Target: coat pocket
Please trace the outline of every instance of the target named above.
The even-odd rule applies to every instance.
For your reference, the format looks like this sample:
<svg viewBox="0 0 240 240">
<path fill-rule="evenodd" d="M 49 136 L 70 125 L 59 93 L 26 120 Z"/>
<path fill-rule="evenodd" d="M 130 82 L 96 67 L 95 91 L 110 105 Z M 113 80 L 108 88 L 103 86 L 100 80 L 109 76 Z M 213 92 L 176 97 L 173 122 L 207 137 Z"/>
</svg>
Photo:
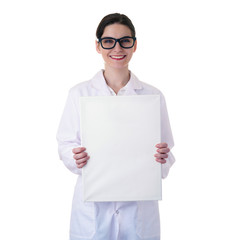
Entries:
<svg viewBox="0 0 240 240">
<path fill-rule="evenodd" d="M 136 229 L 138 236 L 142 239 L 156 237 L 160 236 L 160 223 L 159 214 L 158 201 L 140 201 L 142 202 L 138 202 L 138 206 L 137 223 Z"/>
</svg>

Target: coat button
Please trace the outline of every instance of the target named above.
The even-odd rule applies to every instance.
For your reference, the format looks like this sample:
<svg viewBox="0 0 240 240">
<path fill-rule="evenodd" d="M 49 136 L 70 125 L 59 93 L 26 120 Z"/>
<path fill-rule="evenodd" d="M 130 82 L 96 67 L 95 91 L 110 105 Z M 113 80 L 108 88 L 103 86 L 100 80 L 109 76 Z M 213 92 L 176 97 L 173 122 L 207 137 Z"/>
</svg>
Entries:
<svg viewBox="0 0 240 240">
<path fill-rule="evenodd" d="M 115 213 L 118 214 L 119 214 L 119 211 L 117 209 Z"/>
</svg>

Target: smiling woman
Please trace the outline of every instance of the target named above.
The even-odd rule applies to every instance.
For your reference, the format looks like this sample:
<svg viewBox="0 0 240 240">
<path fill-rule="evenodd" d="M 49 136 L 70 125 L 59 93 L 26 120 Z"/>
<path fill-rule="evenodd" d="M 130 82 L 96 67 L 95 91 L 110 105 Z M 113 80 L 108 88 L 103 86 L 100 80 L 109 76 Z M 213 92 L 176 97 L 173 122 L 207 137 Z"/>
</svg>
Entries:
<svg viewBox="0 0 240 240">
<path fill-rule="evenodd" d="M 101 54 L 104 61 L 104 70 L 99 71 L 91 80 L 81 83 L 75 86 L 70 90 L 69 95 L 60 124 L 57 136 L 60 156 L 67 168 L 73 172 L 79 175 L 75 190 L 72 208 L 70 236 L 70 240 L 84 240 L 88 239 L 97 240 L 138 240 L 142 239 L 155 240 L 160 240 L 160 228 L 158 202 L 154 201 L 109 202 L 83 202 L 82 189 L 82 169 L 87 163 L 90 157 L 82 143 L 79 124 L 80 104 L 79 98 L 83 96 L 110 96 L 133 95 L 160 95 L 160 99 L 161 133 L 161 143 L 156 143 L 156 152 L 151 161 L 156 161 L 162 165 L 162 177 L 165 178 L 168 174 L 170 168 L 175 160 L 170 150 L 174 146 L 165 100 L 163 94 L 156 88 L 138 80 L 138 79 L 128 68 L 129 63 L 133 55 L 137 48 L 137 42 L 135 34 L 135 29 L 130 19 L 125 15 L 116 13 L 108 15 L 101 21 L 97 29 L 96 51 Z"/>
<path fill-rule="evenodd" d="M 136 50 L 137 44 L 136 38 L 132 35 L 131 31 L 128 26 L 119 23 L 115 23 L 105 27 L 103 34 L 96 42 L 96 46 L 97 52 L 101 54 L 104 60 L 105 64 L 105 74 L 113 72 L 113 69 L 118 69 L 122 71 L 118 73 L 123 77 L 122 73 L 125 72 L 124 76 L 128 76 L 128 65 L 133 55 Z M 123 82 L 124 86 L 129 79 L 124 78 Z M 105 77 L 111 80 L 111 77 L 105 75 Z M 120 81 L 119 87 L 121 88 L 123 86 Z M 111 82 L 109 82 L 110 86 L 111 88 Z M 116 87 L 114 83 L 113 87 Z"/>
</svg>

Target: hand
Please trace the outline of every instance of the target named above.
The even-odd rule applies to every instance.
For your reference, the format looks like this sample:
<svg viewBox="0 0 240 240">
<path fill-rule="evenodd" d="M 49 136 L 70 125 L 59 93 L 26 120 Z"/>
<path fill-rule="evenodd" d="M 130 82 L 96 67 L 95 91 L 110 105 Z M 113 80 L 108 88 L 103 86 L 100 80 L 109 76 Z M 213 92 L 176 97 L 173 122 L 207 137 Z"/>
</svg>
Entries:
<svg viewBox="0 0 240 240">
<path fill-rule="evenodd" d="M 155 146 L 158 149 L 156 150 L 157 152 L 154 156 L 156 161 L 162 164 L 166 163 L 166 158 L 168 158 L 168 154 L 166 153 L 170 152 L 170 148 L 169 150 L 168 145 L 167 143 L 160 143 Z"/>
<path fill-rule="evenodd" d="M 90 157 L 88 155 L 86 151 L 85 153 L 86 148 L 82 147 L 76 147 L 78 148 L 73 148 L 72 151 L 74 154 L 73 158 L 76 160 L 77 161 L 75 161 L 78 168 L 81 168 L 85 166 Z"/>
</svg>

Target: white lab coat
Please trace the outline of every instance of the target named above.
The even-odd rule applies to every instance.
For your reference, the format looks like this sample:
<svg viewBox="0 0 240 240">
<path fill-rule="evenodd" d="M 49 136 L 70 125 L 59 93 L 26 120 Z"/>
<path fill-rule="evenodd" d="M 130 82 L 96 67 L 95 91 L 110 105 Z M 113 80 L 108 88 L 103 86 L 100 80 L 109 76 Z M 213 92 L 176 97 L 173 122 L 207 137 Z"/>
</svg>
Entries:
<svg viewBox="0 0 240 240">
<path fill-rule="evenodd" d="M 116 95 L 112 89 L 107 85 L 103 75 L 103 70 L 101 70 L 90 80 L 78 84 L 70 89 L 68 97 L 60 123 L 57 135 L 59 147 L 59 156 L 69 170 L 78 175 L 78 179 L 76 185 L 72 204 L 72 208 L 70 230 L 70 240 L 138 240 L 142 239 L 147 240 L 160 240 L 160 223 L 159 216 L 158 201 L 119 202 L 83 202 L 82 195 L 82 182 L 81 169 L 77 168 L 73 156 L 72 149 L 81 146 L 80 132 L 79 103 L 80 96 L 95 96 Z M 174 146 L 166 105 L 164 97 L 159 90 L 143 82 L 139 81 L 132 72 L 129 82 L 119 91 L 117 95 L 130 95 L 159 94 L 161 101 L 161 141 L 168 143 L 170 149 Z M 162 165 L 162 177 L 165 178 L 168 174 L 170 168 L 175 160 L 171 152 L 170 153 L 166 163 Z"/>
</svg>

